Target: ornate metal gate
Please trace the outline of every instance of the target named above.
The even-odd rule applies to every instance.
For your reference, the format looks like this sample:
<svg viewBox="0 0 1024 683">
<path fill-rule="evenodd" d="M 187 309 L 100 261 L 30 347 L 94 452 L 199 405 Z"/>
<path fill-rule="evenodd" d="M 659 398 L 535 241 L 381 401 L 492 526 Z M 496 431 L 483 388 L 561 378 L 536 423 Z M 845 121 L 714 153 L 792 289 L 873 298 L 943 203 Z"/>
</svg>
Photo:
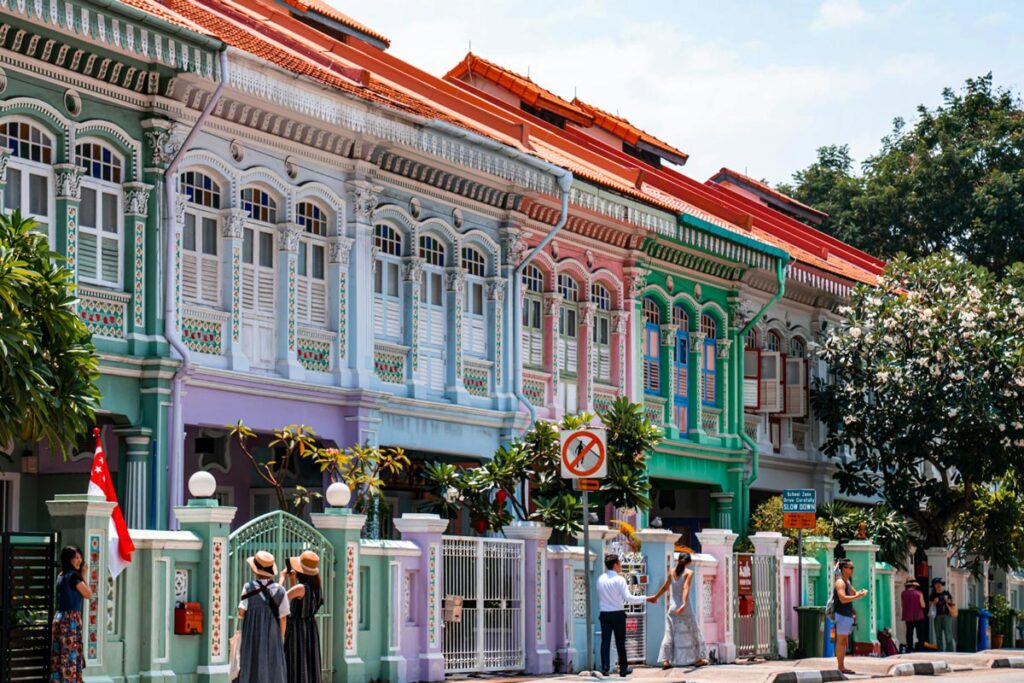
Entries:
<svg viewBox="0 0 1024 683">
<path fill-rule="evenodd" d="M 780 596 L 777 596 L 777 562 L 775 557 L 736 553 L 733 604 L 735 623 L 734 631 L 738 657 L 775 657 L 779 655 L 776 637 L 776 622 Z"/>
<path fill-rule="evenodd" d="M 0 532 L 0 633 L 0 683 L 37 682 L 49 679 L 50 669 L 51 624 L 53 616 L 56 561 L 57 533 L 34 533 Z"/>
<path fill-rule="evenodd" d="M 630 664 L 641 664 L 645 662 L 646 656 L 646 638 L 647 602 L 639 605 L 631 605 L 626 607 L 626 641 L 627 659 Z M 631 592 L 635 594 L 646 594 L 648 587 L 647 562 L 643 553 L 624 550 L 618 553 L 622 564 L 622 574 L 626 580 Z"/>
<path fill-rule="evenodd" d="M 524 638 L 525 633 L 524 610 L 524 546 L 522 541 L 501 539 L 458 537 L 444 537 L 442 571 L 445 598 L 452 596 L 463 597 L 463 608 L 460 622 L 444 622 L 443 647 L 447 673 L 462 673 L 496 671 L 519 671 L 525 667 Z"/>
<path fill-rule="evenodd" d="M 320 576 L 323 593 L 324 604 L 317 616 L 317 622 L 320 634 L 323 675 L 327 681 L 333 673 L 332 620 L 334 598 L 332 590 L 335 567 L 333 547 L 318 530 L 291 514 L 283 511 L 276 511 L 257 518 L 242 526 L 231 534 L 229 544 L 229 605 L 236 605 L 246 582 L 252 579 L 251 571 L 246 563 L 246 559 L 262 549 L 273 553 L 278 563 L 278 569 L 282 570 L 288 557 L 297 556 L 306 550 L 312 550 L 320 556 Z M 233 607 L 229 610 L 231 634 L 237 627 L 237 610 Z"/>
</svg>

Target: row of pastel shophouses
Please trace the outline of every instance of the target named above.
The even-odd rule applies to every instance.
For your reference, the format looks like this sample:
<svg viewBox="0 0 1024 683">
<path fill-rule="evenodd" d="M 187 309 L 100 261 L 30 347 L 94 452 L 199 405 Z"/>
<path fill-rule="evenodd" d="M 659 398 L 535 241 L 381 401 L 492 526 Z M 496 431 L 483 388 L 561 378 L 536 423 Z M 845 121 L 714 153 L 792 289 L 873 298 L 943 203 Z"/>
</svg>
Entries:
<svg viewBox="0 0 1024 683">
<path fill-rule="evenodd" d="M 642 530 L 640 551 L 596 535 L 628 556 L 629 572 L 650 587 L 661 579 L 674 544 L 696 550 L 703 624 L 719 662 L 744 654 L 782 654 L 794 623 L 795 571 L 776 537 L 759 535 L 755 560 L 734 558 L 732 545 L 757 505 L 785 488 L 815 489 L 819 503 L 841 498 L 808 397 L 814 380 L 828 376 L 814 349 L 854 285 L 875 283 L 885 264 L 813 228 L 825 215 L 727 167 L 705 181 L 685 175 L 686 153 L 586 101 L 564 99 L 525 77 L 471 53 L 440 78 L 390 55 L 388 38 L 317 0 L 0 0 L 0 203 L 35 218 L 76 275 L 80 312 L 99 352 L 101 401 L 97 418 L 122 507 L 139 549 L 132 567 L 91 603 L 86 674 L 96 680 L 224 681 L 234 602 L 246 553 L 263 544 L 281 557 L 302 546 L 322 549 L 333 587 L 320 619 L 333 680 L 438 680 L 448 672 L 580 668 L 583 548 L 548 545 L 545 530 L 523 523 L 494 538 L 474 536 L 468 519 L 441 520 L 420 516 L 429 499 L 422 468 L 433 461 L 474 468 L 537 420 L 606 409 L 618 395 L 640 403 L 665 436 L 649 458 L 652 510 L 629 520 Z M 276 493 L 259 478 L 227 428 L 240 420 L 257 434 L 253 453 L 269 460 L 272 430 L 291 424 L 309 425 L 324 445 L 402 447 L 413 465 L 384 487 L 388 516 L 372 539 L 361 538 L 361 521 L 314 499 L 303 520 L 278 512 Z M 94 445 L 83 433 L 65 458 L 44 443 L 8 443 L 0 460 L 0 532 L 61 531 L 62 541 L 82 543 L 98 590 L 105 576 L 103 503 L 83 498 Z M 881 586 L 858 641 L 871 642 L 877 626 L 892 624 L 893 571 L 869 561 L 860 580 Z M 324 494 L 324 477 L 302 460 L 287 476 L 290 488 Z M 176 604 L 201 604 L 203 634 L 175 633 Z M 637 614 L 631 636 L 636 650 L 659 639 L 662 620 Z M 185 483 L 199 470 L 216 476 L 214 495 L 189 502 Z M 809 560 L 807 596 L 819 600 L 826 571 Z M 753 585 L 736 580 L 740 568 L 754 572 Z M 463 597 L 461 621 L 445 609 Z M 600 525 L 623 515 L 602 509 Z M 1008 578 L 1000 584 L 1023 607 Z"/>
</svg>

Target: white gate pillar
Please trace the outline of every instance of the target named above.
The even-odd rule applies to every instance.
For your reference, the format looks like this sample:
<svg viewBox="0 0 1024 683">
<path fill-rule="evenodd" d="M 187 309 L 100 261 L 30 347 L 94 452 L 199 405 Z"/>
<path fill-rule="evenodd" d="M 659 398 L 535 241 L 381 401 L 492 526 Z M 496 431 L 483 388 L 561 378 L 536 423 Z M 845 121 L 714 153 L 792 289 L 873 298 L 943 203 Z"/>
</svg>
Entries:
<svg viewBox="0 0 1024 683">
<path fill-rule="evenodd" d="M 410 608 L 417 611 L 416 622 L 422 625 L 420 643 L 404 641 L 402 650 L 406 655 L 409 679 L 426 682 L 439 682 L 445 680 L 445 662 L 443 653 L 441 633 L 442 611 L 442 534 L 447 529 L 449 521 L 433 514 L 417 514 L 407 513 L 394 521 L 395 528 L 402 534 L 402 539 L 415 543 L 421 550 L 418 569 L 412 576 L 416 584 L 413 589 L 417 597 L 416 603 Z"/>
<path fill-rule="evenodd" d="M 772 627 L 780 655 L 787 652 L 787 647 L 784 626 L 782 605 L 784 604 L 783 561 L 785 548 L 788 538 L 777 532 L 759 532 L 749 537 L 755 548 L 755 556 L 766 556 L 775 558 L 775 585 L 774 589 L 776 609 L 775 622 Z"/>
<path fill-rule="evenodd" d="M 533 522 L 518 522 L 503 529 L 506 538 L 524 541 L 524 597 L 525 631 L 524 636 L 526 667 L 526 674 L 549 674 L 554 672 L 553 657 L 547 641 L 546 609 L 549 592 L 546 581 L 547 573 L 547 541 L 550 537 L 552 529 Z"/>
<path fill-rule="evenodd" d="M 710 635 L 705 628 L 705 637 L 708 647 L 717 647 L 717 654 L 719 663 L 733 663 L 736 659 L 737 651 L 734 634 L 734 603 L 733 548 L 738 535 L 728 529 L 706 529 L 696 534 L 701 546 L 702 553 L 712 556 L 718 561 L 712 584 L 711 609 L 711 619 L 715 624 L 715 629 Z"/>
</svg>

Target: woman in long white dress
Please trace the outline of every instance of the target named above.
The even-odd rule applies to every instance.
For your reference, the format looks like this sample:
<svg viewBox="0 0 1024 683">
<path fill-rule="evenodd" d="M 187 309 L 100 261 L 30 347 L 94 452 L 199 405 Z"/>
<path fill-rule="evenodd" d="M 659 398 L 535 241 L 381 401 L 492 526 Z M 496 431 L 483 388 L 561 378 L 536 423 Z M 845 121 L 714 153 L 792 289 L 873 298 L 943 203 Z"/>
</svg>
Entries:
<svg viewBox="0 0 1024 683">
<path fill-rule="evenodd" d="M 708 663 L 706 659 L 706 647 L 703 639 L 701 626 L 697 622 L 695 610 L 695 593 L 692 588 L 695 573 L 688 566 L 692 560 L 690 553 L 682 552 L 677 555 L 677 564 L 657 593 L 648 600 L 655 604 L 665 592 L 670 592 L 670 603 L 666 618 L 665 634 L 660 649 L 659 657 L 665 669 L 684 666 L 704 666 Z"/>
</svg>

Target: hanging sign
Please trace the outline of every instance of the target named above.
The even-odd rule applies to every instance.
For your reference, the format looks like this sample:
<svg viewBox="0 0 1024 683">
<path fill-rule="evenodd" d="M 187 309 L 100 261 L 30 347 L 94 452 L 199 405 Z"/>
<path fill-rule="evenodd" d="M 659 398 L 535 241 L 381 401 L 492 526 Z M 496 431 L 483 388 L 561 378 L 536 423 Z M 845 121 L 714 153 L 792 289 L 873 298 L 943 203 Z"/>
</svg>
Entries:
<svg viewBox="0 0 1024 683">
<path fill-rule="evenodd" d="M 606 443 L 604 429 L 588 428 L 561 431 L 561 477 L 569 479 L 600 479 L 606 476 L 607 472 Z"/>
</svg>

